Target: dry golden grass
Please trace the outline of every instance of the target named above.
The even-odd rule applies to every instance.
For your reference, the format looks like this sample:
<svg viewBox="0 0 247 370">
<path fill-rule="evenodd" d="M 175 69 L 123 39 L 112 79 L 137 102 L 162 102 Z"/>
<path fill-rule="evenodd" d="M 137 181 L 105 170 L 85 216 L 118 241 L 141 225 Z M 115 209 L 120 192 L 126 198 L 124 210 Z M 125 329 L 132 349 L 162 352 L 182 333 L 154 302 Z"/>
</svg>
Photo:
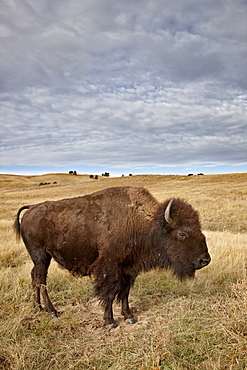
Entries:
<svg viewBox="0 0 247 370">
<path fill-rule="evenodd" d="M 204 229 L 214 230 L 247 231 L 246 207 L 247 191 L 247 174 L 216 175 L 204 176 L 162 176 L 154 175 L 132 176 L 117 178 L 107 178 L 99 176 L 99 180 L 91 179 L 87 175 L 49 174 L 40 176 L 24 176 L 0 175 L 0 196 L 1 200 L 0 217 L 6 219 L 11 219 L 19 207 L 25 204 L 33 204 L 47 200 L 53 200 L 82 195 L 112 186 L 143 186 L 149 189 L 156 198 L 160 201 L 164 200 L 170 197 L 181 197 L 190 202 L 200 213 Z M 42 182 L 52 183 L 50 185 L 38 186 Z"/>
<path fill-rule="evenodd" d="M 0 175 L 0 233 L 1 237 L 0 252 L 0 369 L 20 370 L 43 369 L 55 370 L 60 369 L 104 369 L 174 370 L 178 369 L 227 370 L 246 369 L 247 337 L 247 280 L 246 276 L 247 258 L 247 218 L 246 214 L 247 180 L 246 174 L 211 176 L 195 176 L 191 178 L 179 176 L 137 176 L 114 179 L 102 178 L 93 181 L 87 176 L 55 174 L 40 176 L 18 176 Z M 31 204 L 49 199 L 58 199 L 86 194 L 105 187 L 122 185 L 145 186 L 160 200 L 175 196 L 182 197 L 190 202 L 200 213 L 212 260 L 209 266 L 197 272 L 195 280 L 182 283 L 177 282 L 169 271 L 151 271 L 138 277 L 130 296 L 130 304 L 138 320 L 136 325 L 128 325 L 123 321 L 118 304 L 114 306 L 118 328 L 109 332 L 103 327 L 102 310 L 97 301 L 93 296 L 92 283 L 89 278 L 76 279 L 53 263 L 49 269 L 48 288 L 52 301 L 63 314 L 57 319 L 52 319 L 48 314 L 35 312 L 32 307 L 32 293 L 30 281 L 30 272 L 32 264 L 23 244 L 16 241 L 12 228 L 13 219 L 19 207 L 25 204 Z M 39 186 L 39 182 L 51 182 L 51 185 Z"/>
</svg>

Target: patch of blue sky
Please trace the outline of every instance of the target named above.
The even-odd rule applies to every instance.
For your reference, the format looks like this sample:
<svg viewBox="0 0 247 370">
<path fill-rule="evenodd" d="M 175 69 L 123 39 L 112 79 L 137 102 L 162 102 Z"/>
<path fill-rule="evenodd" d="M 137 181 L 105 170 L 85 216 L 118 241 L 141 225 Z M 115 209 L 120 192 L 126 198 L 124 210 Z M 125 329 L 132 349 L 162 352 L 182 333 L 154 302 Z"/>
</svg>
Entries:
<svg viewBox="0 0 247 370">
<path fill-rule="evenodd" d="M 0 166 L 0 174 L 27 175 L 39 175 L 51 173 L 69 173 L 69 171 L 77 171 L 78 174 L 100 175 L 106 172 L 110 172 L 110 177 L 114 177 L 129 176 L 129 174 L 136 175 L 148 174 L 159 175 L 186 175 L 190 173 L 195 174 L 202 173 L 206 175 L 215 174 L 245 173 L 247 173 L 247 164 L 233 165 L 220 165 L 212 163 L 204 163 L 200 164 L 195 164 L 180 166 L 145 166 L 125 167 L 91 166 L 76 164 L 61 166 L 22 166 Z"/>
</svg>

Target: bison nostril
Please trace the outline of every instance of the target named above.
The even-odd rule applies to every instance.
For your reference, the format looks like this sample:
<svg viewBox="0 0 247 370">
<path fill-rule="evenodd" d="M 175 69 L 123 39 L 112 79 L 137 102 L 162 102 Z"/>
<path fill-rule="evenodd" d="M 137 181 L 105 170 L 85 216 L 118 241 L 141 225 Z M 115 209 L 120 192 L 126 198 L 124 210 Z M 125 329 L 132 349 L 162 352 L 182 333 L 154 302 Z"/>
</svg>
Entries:
<svg viewBox="0 0 247 370">
<path fill-rule="evenodd" d="M 210 263 L 211 259 L 210 256 L 206 258 L 199 258 L 195 261 L 194 265 L 195 269 L 200 269 L 206 266 Z"/>
<path fill-rule="evenodd" d="M 202 267 L 208 265 L 210 263 L 210 259 L 200 259 L 199 262 Z"/>
</svg>

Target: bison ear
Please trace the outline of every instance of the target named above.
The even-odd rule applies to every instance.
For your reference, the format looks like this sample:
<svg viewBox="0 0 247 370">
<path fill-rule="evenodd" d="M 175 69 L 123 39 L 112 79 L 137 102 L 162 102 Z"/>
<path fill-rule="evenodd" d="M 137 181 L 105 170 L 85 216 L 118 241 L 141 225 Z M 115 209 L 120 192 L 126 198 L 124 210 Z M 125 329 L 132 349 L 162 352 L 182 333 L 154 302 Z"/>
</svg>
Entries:
<svg viewBox="0 0 247 370">
<path fill-rule="evenodd" d="M 169 226 L 174 226 L 174 222 L 171 217 L 170 215 L 170 211 L 173 200 L 174 199 L 171 199 L 166 208 L 164 215 L 164 217 Z"/>
</svg>

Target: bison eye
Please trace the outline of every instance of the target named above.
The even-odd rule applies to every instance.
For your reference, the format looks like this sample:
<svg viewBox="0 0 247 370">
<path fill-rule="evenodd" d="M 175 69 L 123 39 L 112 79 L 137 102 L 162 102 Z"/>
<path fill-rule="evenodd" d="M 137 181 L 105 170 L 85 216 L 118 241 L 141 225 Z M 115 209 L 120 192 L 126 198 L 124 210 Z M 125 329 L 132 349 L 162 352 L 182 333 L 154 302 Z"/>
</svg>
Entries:
<svg viewBox="0 0 247 370">
<path fill-rule="evenodd" d="M 183 240 L 184 240 L 188 237 L 187 233 L 178 231 L 178 235 L 177 233 L 178 237 L 178 239 Z"/>
</svg>

